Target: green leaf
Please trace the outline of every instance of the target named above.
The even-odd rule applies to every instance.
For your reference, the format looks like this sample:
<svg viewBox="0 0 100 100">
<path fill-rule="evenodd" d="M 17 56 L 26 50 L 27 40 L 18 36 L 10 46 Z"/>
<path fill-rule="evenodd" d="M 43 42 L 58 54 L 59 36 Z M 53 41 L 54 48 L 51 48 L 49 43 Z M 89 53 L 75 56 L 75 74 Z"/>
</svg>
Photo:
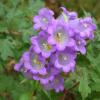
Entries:
<svg viewBox="0 0 100 100">
<path fill-rule="evenodd" d="M 100 67 L 99 69 L 100 61 L 100 57 L 99 50 L 95 48 L 94 48 L 93 44 L 90 44 L 87 48 L 87 57 L 90 62 L 90 63 L 94 69 L 100 73 Z"/>
<path fill-rule="evenodd" d="M 29 0 L 29 9 L 31 9 L 32 10 L 34 14 L 36 14 L 38 10 L 42 7 L 44 7 L 44 2 L 41 0 L 36 0 L 32 1 L 34 0 Z"/>
<path fill-rule="evenodd" d="M 80 94 L 81 92 L 82 98 L 84 100 L 88 95 L 89 93 L 90 95 L 91 91 L 91 90 L 89 86 L 88 76 L 88 72 L 85 67 L 84 69 L 83 67 L 83 75 L 80 77 L 79 82 L 80 80 L 79 89 Z"/>
<path fill-rule="evenodd" d="M 14 86 L 14 83 L 13 78 L 2 74 L 0 76 L 0 92 L 10 89 L 14 88 L 11 86 Z M 9 82 L 9 80 L 10 80 L 10 81 Z"/>
<path fill-rule="evenodd" d="M 0 71 L 4 70 L 3 69 L 3 65 L 1 64 L 4 62 L 0 61 Z"/>
<path fill-rule="evenodd" d="M 83 11 L 85 16 L 87 17 L 91 16 L 91 13 L 84 10 L 86 9 L 82 8 Z"/>
<path fill-rule="evenodd" d="M 1 1 L 0 4 L 0 17 L 3 17 L 5 14 L 5 7 L 3 3 Z"/>
<path fill-rule="evenodd" d="M 93 71 L 90 72 L 91 79 L 95 82 L 100 82 L 99 74 L 97 72 Z"/>
<path fill-rule="evenodd" d="M 72 80 L 70 79 L 66 79 L 64 83 L 64 87 L 67 89 L 71 88 L 73 84 Z"/>
<path fill-rule="evenodd" d="M 5 32 L 7 29 L 7 23 L 3 22 L 0 22 L 0 32 Z"/>
<path fill-rule="evenodd" d="M 29 43 L 30 39 L 30 37 L 37 34 L 36 30 L 35 32 L 33 28 L 29 28 L 31 29 L 26 29 L 21 32 L 23 32 L 22 36 L 22 40 L 26 43 Z"/>
<path fill-rule="evenodd" d="M 0 57 L 4 60 L 5 60 L 9 57 L 13 57 L 13 53 L 12 48 L 13 50 L 13 46 L 11 42 L 12 41 L 7 40 L 9 39 L 3 39 L 5 40 L 0 40 Z"/>
<path fill-rule="evenodd" d="M 25 93 L 21 95 L 19 99 L 20 100 L 31 100 L 32 96 L 32 95 L 28 93 Z"/>
<path fill-rule="evenodd" d="M 98 92 L 100 92 L 100 80 L 99 82 L 92 84 L 92 90 Z"/>
</svg>

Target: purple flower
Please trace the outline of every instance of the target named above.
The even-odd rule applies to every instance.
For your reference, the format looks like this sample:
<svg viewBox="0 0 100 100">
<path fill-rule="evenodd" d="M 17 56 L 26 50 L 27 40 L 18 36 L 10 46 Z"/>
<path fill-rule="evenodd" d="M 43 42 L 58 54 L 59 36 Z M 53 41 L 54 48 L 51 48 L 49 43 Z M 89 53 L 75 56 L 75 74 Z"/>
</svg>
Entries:
<svg viewBox="0 0 100 100">
<path fill-rule="evenodd" d="M 43 85 L 46 90 L 50 90 L 53 89 L 57 92 L 63 91 L 64 89 L 64 78 L 59 75 L 55 76 L 55 77 L 53 81 L 48 83 L 44 85 Z"/>
<path fill-rule="evenodd" d="M 42 75 L 38 74 L 33 76 L 33 79 L 36 80 L 40 81 L 41 84 L 46 84 L 53 80 L 55 75 L 59 74 L 60 72 L 58 69 L 54 68 L 54 66 L 50 64 L 49 64 L 47 68 L 47 73 L 44 75 Z"/>
<path fill-rule="evenodd" d="M 56 68 L 61 69 L 66 73 L 67 73 L 74 70 L 75 66 L 75 64 L 76 52 L 74 51 L 70 48 L 66 48 L 65 50 L 60 52 L 56 52 L 55 56 L 55 60 L 54 64 Z M 52 58 L 51 57 L 51 59 L 52 59 Z M 54 59 L 54 58 L 53 57 L 53 59 Z"/>
<path fill-rule="evenodd" d="M 93 39 L 94 38 L 94 34 L 93 33 L 96 28 L 96 26 L 93 22 L 91 18 L 92 17 L 87 17 L 83 19 L 76 19 L 69 22 L 69 25 L 74 31 L 75 32 L 80 34 L 80 36 L 86 39 L 89 38 L 89 39 Z"/>
<path fill-rule="evenodd" d="M 58 76 L 56 76 L 52 83 L 52 85 L 53 89 L 57 92 L 63 91 L 64 89 L 64 81 L 63 76 L 62 78 L 59 74 Z"/>
<path fill-rule="evenodd" d="M 84 31 L 82 31 L 86 34 L 86 38 L 93 39 L 94 38 L 94 34 L 92 33 L 96 30 L 96 26 L 93 22 L 92 18 L 91 17 L 87 17 L 85 18 L 80 20 L 80 22 L 83 26 L 84 27 Z"/>
<path fill-rule="evenodd" d="M 94 35 L 93 32 L 95 31 L 96 27 L 96 26 L 93 22 L 91 17 L 82 18 L 78 18 L 77 13 L 75 12 L 71 12 L 67 11 L 64 7 L 61 7 L 62 11 L 60 16 L 56 19 L 52 16 L 54 15 L 53 11 L 49 10 L 48 8 L 44 8 L 39 11 L 38 15 L 36 15 L 33 19 L 34 25 L 34 29 L 39 31 L 39 34 L 36 36 L 32 36 L 31 38 L 31 42 L 32 44 L 28 51 L 23 54 L 19 62 L 20 63 L 15 64 L 14 69 L 17 71 L 21 72 L 26 78 L 34 80 L 39 81 L 42 86 L 47 90 L 54 90 L 57 92 L 63 91 L 64 89 L 64 75 L 68 74 L 70 72 L 75 70 L 76 61 L 75 61 L 77 56 L 77 52 L 81 52 L 81 54 L 86 54 L 86 40 L 89 39 L 93 39 Z"/>
<path fill-rule="evenodd" d="M 46 8 L 42 8 L 39 12 L 39 15 L 36 15 L 33 19 L 34 25 L 34 29 L 38 30 L 38 29 L 42 28 L 40 29 L 47 30 L 48 26 L 52 24 L 52 22 L 54 19 L 53 15 L 54 15 L 53 11 L 49 10 L 51 9 Z"/>
<path fill-rule="evenodd" d="M 28 79 L 33 79 L 33 75 L 32 72 L 28 71 L 30 70 L 26 70 L 28 69 L 24 67 L 24 60 L 23 55 L 22 57 L 19 62 L 20 63 L 15 64 L 14 69 L 15 70 L 20 72 Z M 25 53 L 24 52 L 24 54 L 25 54 Z"/>
<path fill-rule="evenodd" d="M 41 31 L 38 36 L 33 36 L 31 39 L 31 40 L 33 47 L 34 51 L 39 54 L 40 53 L 41 53 L 43 57 L 48 58 L 51 54 L 51 53 L 55 51 L 55 47 L 48 43 L 47 39 L 48 37 L 46 33 L 42 31 Z"/>
<path fill-rule="evenodd" d="M 86 54 L 86 47 L 85 49 L 86 44 L 86 40 L 83 39 L 85 38 L 83 38 L 78 35 L 75 36 L 75 42 L 76 40 L 75 46 L 74 46 L 76 51 L 80 51 L 82 54 Z"/>
<path fill-rule="evenodd" d="M 48 37 L 48 42 L 53 45 L 55 45 L 57 50 L 61 50 L 60 51 L 65 49 L 67 46 L 70 47 L 74 45 L 74 40 L 71 38 L 73 35 L 72 29 L 71 31 L 67 24 L 64 23 L 60 21 L 56 21 L 55 26 L 52 27 L 52 32 L 51 30 L 49 34 L 51 35 Z"/>
<path fill-rule="evenodd" d="M 75 12 L 70 12 L 67 10 L 65 9 L 67 8 L 61 7 L 62 11 L 63 9 L 62 13 L 58 18 L 58 20 L 60 20 L 67 23 L 68 22 L 71 20 L 77 19 L 77 13 Z"/>
<path fill-rule="evenodd" d="M 23 56 L 18 63 L 14 65 L 14 70 L 17 71 L 22 71 L 20 70 L 24 67 L 24 63 Z"/>
<path fill-rule="evenodd" d="M 42 75 L 46 74 L 45 61 L 45 59 L 40 55 L 34 53 L 34 51 L 30 51 L 32 50 L 29 51 L 25 53 L 24 53 L 23 57 L 24 61 L 24 67 L 28 70 L 29 70 L 34 74 L 42 74 Z"/>
</svg>

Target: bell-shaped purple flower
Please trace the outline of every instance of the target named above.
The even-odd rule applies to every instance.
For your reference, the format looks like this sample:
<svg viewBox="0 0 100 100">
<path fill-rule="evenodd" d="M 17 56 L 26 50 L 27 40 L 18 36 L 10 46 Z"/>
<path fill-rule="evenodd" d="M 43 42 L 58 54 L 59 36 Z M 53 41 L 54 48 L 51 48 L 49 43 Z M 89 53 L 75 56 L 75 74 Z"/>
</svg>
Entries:
<svg viewBox="0 0 100 100">
<path fill-rule="evenodd" d="M 96 26 L 93 22 L 91 17 L 87 17 L 83 19 L 76 19 L 69 22 L 69 26 L 75 31 L 73 32 L 79 33 L 80 36 L 86 39 L 89 39 L 87 38 L 92 39 L 94 38 L 94 34 L 93 33 L 96 28 Z"/>
<path fill-rule="evenodd" d="M 14 70 L 17 71 L 21 71 L 22 68 L 23 70 L 24 64 L 23 56 L 18 63 L 14 65 Z"/>
<path fill-rule="evenodd" d="M 29 52 L 24 53 L 23 57 L 24 61 L 24 65 L 25 69 L 29 70 L 34 74 L 42 74 L 42 75 L 46 74 L 45 61 L 45 60 L 42 56 L 37 54 L 30 50 L 31 51 L 27 51 Z"/>
<path fill-rule="evenodd" d="M 53 89 L 57 92 L 59 92 L 64 90 L 64 78 L 59 75 L 57 76 L 56 76 L 52 83 L 51 82 Z"/>
<path fill-rule="evenodd" d="M 55 76 L 55 77 L 53 81 L 48 83 L 42 86 L 47 90 L 52 90 L 52 89 L 56 91 L 57 92 L 63 91 L 64 89 L 64 78 L 59 75 Z"/>
<path fill-rule="evenodd" d="M 51 53 L 55 51 L 56 47 L 55 49 L 55 46 L 52 46 L 52 45 L 48 43 L 47 38 L 48 40 L 48 35 L 43 31 L 41 31 L 38 36 L 33 36 L 31 39 L 31 40 L 33 47 L 34 51 L 39 54 L 40 53 L 41 53 L 43 57 L 48 58 L 51 54 Z"/>
<path fill-rule="evenodd" d="M 43 8 L 39 11 L 39 15 L 36 15 L 33 19 L 34 25 L 34 29 L 38 30 L 38 29 L 42 28 L 40 29 L 47 30 L 48 28 L 48 26 L 52 24 L 52 22 L 54 19 L 53 15 L 54 15 L 53 11 L 49 10 L 51 9 L 46 8 Z"/>
<path fill-rule="evenodd" d="M 20 72 L 28 79 L 33 79 L 33 73 L 29 70 L 26 68 L 25 69 L 24 62 L 24 56 L 22 56 L 19 62 L 20 63 L 15 64 L 14 69 L 15 71 L 19 71 Z M 25 51 L 25 53 L 23 55 L 27 53 Z"/>
<path fill-rule="evenodd" d="M 78 35 L 75 36 L 75 41 L 76 41 L 74 46 L 76 51 L 80 51 L 82 54 L 86 54 L 86 47 L 85 49 L 86 44 L 86 40 L 83 39 L 85 38 L 83 38 Z"/>
<path fill-rule="evenodd" d="M 70 12 L 67 10 L 65 9 L 67 8 L 61 7 L 62 12 L 60 16 L 59 15 L 58 20 L 60 20 L 66 23 L 67 23 L 71 20 L 77 19 L 77 17 L 78 17 L 76 12 Z"/>
<path fill-rule="evenodd" d="M 61 51 L 65 49 L 67 46 L 70 47 L 74 45 L 74 40 L 71 38 L 73 35 L 74 34 L 72 30 L 70 30 L 70 27 L 69 29 L 68 24 L 64 24 L 66 23 L 60 21 L 56 21 L 54 26 L 53 26 L 49 32 L 50 36 L 48 38 L 48 42 L 51 44 L 56 46 L 56 49 Z"/>
<path fill-rule="evenodd" d="M 40 81 L 41 84 L 46 84 L 53 80 L 55 75 L 59 74 L 60 72 L 61 71 L 56 68 L 51 64 L 49 64 L 47 68 L 47 73 L 44 75 L 42 75 L 38 74 L 33 76 L 33 79 L 36 80 Z"/>
<path fill-rule="evenodd" d="M 86 38 L 93 39 L 94 38 L 94 34 L 92 33 L 96 30 L 96 26 L 93 22 L 92 18 L 91 17 L 87 17 L 85 18 L 80 20 L 80 23 L 83 25 L 84 29 L 83 33 L 79 33 L 82 34 L 86 33 L 84 34 L 86 34 Z"/>
<path fill-rule="evenodd" d="M 53 60 L 55 56 L 55 59 L 54 64 L 56 68 L 64 70 L 62 71 L 66 73 L 67 73 L 74 70 L 75 68 L 75 64 L 76 52 L 74 51 L 70 48 L 66 48 L 64 51 L 58 52 L 54 55 Z M 51 59 L 52 61 L 52 58 Z"/>
</svg>

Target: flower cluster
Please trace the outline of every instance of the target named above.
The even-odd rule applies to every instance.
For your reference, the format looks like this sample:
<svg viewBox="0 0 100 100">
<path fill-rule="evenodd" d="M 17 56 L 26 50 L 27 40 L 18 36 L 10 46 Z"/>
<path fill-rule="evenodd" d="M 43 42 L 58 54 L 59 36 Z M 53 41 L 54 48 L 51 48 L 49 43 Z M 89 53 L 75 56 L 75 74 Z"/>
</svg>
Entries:
<svg viewBox="0 0 100 100">
<path fill-rule="evenodd" d="M 86 40 L 95 38 L 93 33 L 96 28 L 96 26 L 93 22 L 91 17 L 82 18 L 78 18 L 77 13 L 75 12 L 71 12 L 67 11 L 64 7 L 61 7 L 62 13 L 61 11 L 61 15 L 57 18 L 55 19 L 53 15 L 54 15 L 54 12 L 47 8 L 44 8 L 39 11 L 38 15 L 36 15 L 33 19 L 34 25 L 33 27 L 34 29 L 39 31 L 38 35 L 36 36 L 32 36 L 31 39 L 30 38 L 32 44 L 28 51 L 25 52 L 22 56 L 19 62 L 19 63 L 16 64 L 14 68 L 17 71 L 21 71 L 27 78 L 39 81 L 45 89 L 50 90 L 52 89 L 56 91 L 56 92 L 63 91 L 64 89 L 64 82 L 63 73 L 66 73 L 64 74 L 71 72 L 75 70 L 76 58 L 79 51 L 82 55 L 86 54 Z"/>
</svg>

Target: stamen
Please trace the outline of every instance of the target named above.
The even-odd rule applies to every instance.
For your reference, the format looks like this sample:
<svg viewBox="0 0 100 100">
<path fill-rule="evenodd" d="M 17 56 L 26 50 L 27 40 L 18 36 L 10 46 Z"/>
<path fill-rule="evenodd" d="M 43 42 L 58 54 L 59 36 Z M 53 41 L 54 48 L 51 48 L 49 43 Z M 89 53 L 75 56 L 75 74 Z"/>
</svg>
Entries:
<svg viewBox="0 0 100 100">
<path fill-rule="evenodd" d="M 36 64 L 40 65 L 41 64 L 40 61 L 36 60 L 38 59 L 33 59 L 33 63 Z"/>
<path fill-rule="evenodd" d="M 58 32 L 56 35 L 56 41 L 60 42 L 61 40 L 62 33 Z"/>
<path fill-rule="evenodd" d="M 67 60 L 67 58 L 68 57 L 64 56 L 64 60 Z"/>
<path fill-rule="evenodd" d="M 48 43 L 43 43 L 43 45 L 46 50 L 50 50 L 51 49 L 51 45 L 47 44 Z"/>
<path fill-rule="evenodd" d="M 60 33 L 57 33 L 57 37 L 60 38 L 62 33 L 58 32 Z"/>
<path fill-rule="evenodd" d="M 80 43 L 82 42 L 78 41 L 78 45 L 82 44 Z"/>
<path fill-rule="evenodd" d="M 83 24 L 86 29 L 88 26 L 88 25 L 89 24 L 85 23 Z"/>
<path fill-rule="evenodd" d="M 47 23 L 48 23 L 48 20 L 45 18 L 43 18 L 43 21 Z"/>
</svg>

